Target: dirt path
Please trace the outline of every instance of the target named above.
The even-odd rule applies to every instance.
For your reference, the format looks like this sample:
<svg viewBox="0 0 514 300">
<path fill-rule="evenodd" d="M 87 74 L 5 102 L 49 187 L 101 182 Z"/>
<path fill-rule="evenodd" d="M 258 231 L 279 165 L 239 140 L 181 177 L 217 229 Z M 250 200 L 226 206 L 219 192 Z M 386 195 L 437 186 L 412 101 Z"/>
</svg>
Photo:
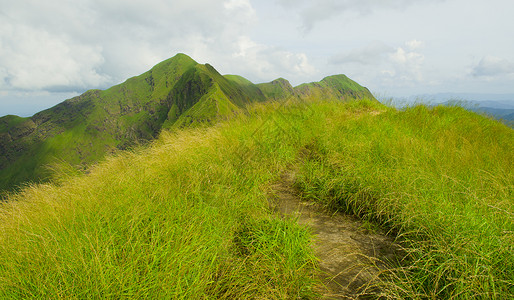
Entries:
<svg viewBox="0 0 514 300">
<path fill-rule="evenodd" d="M 393 260 L 399 248 L 392 239 L 382 233 L 365 229 L 363 222 L 354 217 L 337 213 L 329 213 L 318 205 L 312 203 L 300 201 L 292 187 L 294 174 L 290 172 L 283 175 L 280 181 L 271 186 L 272 192 L 272 205 L 276 211 L 285 217 L 297 218 L 299 224 L 308 226 L 314 234 L 315 238 L 313 247 L 316 255 L 319 260 L 319 265 L 322 272 L 322 279 L 324 286 L 320 287 L 320 291 L 323 295 L 323 299 L 377 299 L 372 294 L 377 291 L 372 285 L 381 271 L 386 267 L 383 261 Z"/>
</svg>

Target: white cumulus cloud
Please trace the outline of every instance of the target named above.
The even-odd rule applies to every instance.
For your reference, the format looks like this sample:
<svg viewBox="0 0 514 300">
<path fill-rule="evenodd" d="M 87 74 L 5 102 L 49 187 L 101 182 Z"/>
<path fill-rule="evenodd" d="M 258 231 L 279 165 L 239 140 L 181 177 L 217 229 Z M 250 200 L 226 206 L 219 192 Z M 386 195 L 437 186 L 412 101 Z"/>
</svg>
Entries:
<svg viewBox="0 0 514 300">
<path fill-rule="evenodd" d="M 406 41 L 406 46 L 407 46 L 409 50 L 416 50 L 422 48 L 424 46 L 424 42 L 415 39 L 407 42 Z"/>
<path fill-rule="evenodd" d="M 420 83 L 425 81 L 424 71 L 425 55 L 419 50 L 424 45 L 424 41 L 414 40 L 404 42 L 404 45 L 394 47 L 382 42 L 373 42 L 363 47 L 344 52 L 334 56 L 329 61 L 330 64 L 336 65 L 352 74 L 356 79 L 361 78 L 373 78 L 377 85 L 386 86 L 409 86 Z"/>
<path fill-rule="evenodd" d="M 306 77 L 318 72 L 315 67 L 310 64 L 307 55 L 303 53 L 297 53 L 284 50 L 279 48 L 258 43 L 246 36 L 242 36 L 238 38 L 237 46 L 232 56 L 234 64 L 231 69 L 238 73 L 249 77 L 254 81 L 260 82 L 269 81 L 278 77 L 285 77 L 294 81 L 299 78 Z"/>
<path fill-rule="evenodd" d="M 2 34 L 0 38 L 2 41 L 9 40 L 0 44 L 0 63 L 3 67 L 4 71 L 2 75 L 4 84 L 12 89 L 29 90 L 36 89 L 63 89 L 67 90 L 77 88 L 82 89 L 91 86 L 98 86 L 110 79 L 108 75 L 99 73 L 97 69 L 104 63 L 101 46 L 73 43 L 65 37 L 39 29 L 22 26 L 14 27 L 8 34 Z M 22 39 L 15 37 L 24 37 Z"/>
<path fill-rule="evenodd" d="M 398 47 L 395 52 L 390 55 L 391 60 L 399 65 L 401 65 L 407 67 L 417 67 L 421 65 L 424 61 L 424 55 L 420 53 L 413 51 L 406 50 L 402 47 Z"/>
<path fill-rule="evenodd" d="M 371 65 L 379 63 L 384 59 L 386 55 L 394 51 L 394 48 L 382 42 L 374 41 L 363 47 L 362 48 L 354 49 L 348 52 L 338 54 L 330 58 L 328 62 L 335 64 L 355 63 L 365 65 Z"/>
<path fill-rule="evenodd" d="M 271 76 L 278 75 L 285 76 L 289 74 L 297 77 L 313 71 L 306 55 L 300 51 L 288 51 L 258 42 L 247 33 L 258 23 L 258 17 L 250 0 L 128 0 L 82 0 L 74 3 L 62 0 L 34 1 L 27 0 L 11 1 L 0 0 L 3 4 L 0 16 L 0 89 L 8 90 L 83 91 L 90 88 L 105 88 L 146 71 L 155 64 L 180 52 L 186 53 L 201 63 L 210 62 L 221 71 L 245 74 L 254 80 L 272 80 Z"/>
<path fill-rule="evenodd" d="M 478 64 L 474 67 L 472 71 L 472 75 L 478 77 L 489 77 L 502 76 L 507 75 L 514 74 L 514 63 L 506 59 L 501 58 L 489 55 L 482 58 Z"/>
<path fill-rule="evenodd" d="M 299 11 L 302 21 L 302 29 L 307 32 L 313 29 L 316 24 L 322 21 L 326 21 L 337 16 L 344 14 L 344 13 L 355 12 L 361 15 L 366 15 L 378 10 L 389 9 L 400 10 L 416 4 L 435 2 L 435 1 L 442 2 L 447 0 L 379 0 L 320 0 L 316 1 L 298 0 L 277 0 L 280 4 L 288 9 Z"/>
</svg>

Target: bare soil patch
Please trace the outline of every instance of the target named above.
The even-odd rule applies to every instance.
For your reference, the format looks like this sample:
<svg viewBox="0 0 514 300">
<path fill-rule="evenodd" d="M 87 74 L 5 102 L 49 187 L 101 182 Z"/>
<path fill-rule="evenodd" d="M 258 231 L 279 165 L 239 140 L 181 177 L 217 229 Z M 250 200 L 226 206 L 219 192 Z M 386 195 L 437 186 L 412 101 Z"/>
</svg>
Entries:
<svg viewBox="0 0 514 300">
<path fill-rule="evenodd" d="M 271 186 L 271 195 L 270 203 L 277 213 L 284 217 L 296 218 L 299 224 L 307 226 L 311 230 L 315 237 L 313 244 L 315 254 L 319 260 L 320 274 L 323 284 L 318 291 L 323 295 L 323 299 L 374 299 L 379 298 L 380 291 L 375 287 L 379 276 L 388 266 L 388 262 L 393 262 L 400 252 L 400 247 L 394 243 L 393 239 L 377 229 L 370 230 L 366 223 L 353 216 L 328 211 L 316 203 L 301 201 L 293 189 L 294 172 L 286 172 L 281 176 L 281 180 Z"/>
</svg>

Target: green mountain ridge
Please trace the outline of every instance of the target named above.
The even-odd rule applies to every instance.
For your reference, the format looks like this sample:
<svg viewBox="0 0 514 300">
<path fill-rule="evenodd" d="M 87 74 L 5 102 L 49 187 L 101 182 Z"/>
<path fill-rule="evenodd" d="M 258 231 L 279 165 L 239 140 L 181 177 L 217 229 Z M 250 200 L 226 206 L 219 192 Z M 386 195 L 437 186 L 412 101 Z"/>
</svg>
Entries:
<svg viewBox="0 0 514 300">
<path fill-rule="evenodd" d="M 259 89 L 265 94 L 267 98 L 275 100 L 282 100 L 295 95 L 295 91 L 291 84 L 286 79 L 280 78 L 267 83 L 258 84 Z"/>
<path fill-rule="evenodd" d="M 269 83 L 255 84 L 240 76 L 234 75 L 221 75 L 215 68 L 208 64 L 200 64 L 185 54 L 179 54 L 158 64 L 148 71 L 138 76 L 133 77 L 120 84 L 105 90 L 91 90 L 27 118 L 9 115 L 0 118 L 0 190 L 11 190 L 24 182 L 46 180 L 50 174 L 47 166 L 61 162 L 85 168 L 101 159 L 107 154 L 156 138 L 163 128 L 171 129 L 212 123 L 219 119 L 227 118 L 241 110 L 251 103 L 272 100 L 279 101 L 294 97 L 301 99 L 315 98 L 344 100 L 349 97 L 374 99 L 370 91 L 343 75 L 330 76 L 317 83 L 304 84 L 293 88 L 287 80 L 280 78 Z"/>
<path fill-rule="evenodd" d="M 334 295 L 351 299 L 514 299 L 514 225 L 512 218 L 514 203 L 514 130 L 499 122 L 457 106 L 435 106 L 417 105 L 399 110 L 368 99 L 349 101 L 316 101 L 294 101 L 253 103 L 245 107 L 245 111 L 213 126 L 162 131 L 156 139 L 132 151 L 122 151 L 101 161 L 84 174 L 75 174 L 72 169 L 56 169 L 55 179 L 46 184 L 29 186 L 0 200 L 0 299 L 105 299 L 324 299 Z M 229 99 L 217 81 L 186 112 L 193 115 L 228 103 Z M 285 213 L 277 205 L 286 205 L 290 208 L 320 207 L 314 213 L 320 217 L 315 228 L 312 221 L 302 222 L 297 212 Z M 18 134 L 33 130 L 37 123 L 10 115 L 1 128 L 19 128 Z M 380 242 L 394 238 L 396 246 Z M 345 220 L 350 218 L 361 223 L 352 225 Z M 343 234 L 338 228 L 355 228 Z M 343 284 L 329 287 L 336 279 Z M 235 103 L 228 109 L 240 109 Z"/>
</svg>

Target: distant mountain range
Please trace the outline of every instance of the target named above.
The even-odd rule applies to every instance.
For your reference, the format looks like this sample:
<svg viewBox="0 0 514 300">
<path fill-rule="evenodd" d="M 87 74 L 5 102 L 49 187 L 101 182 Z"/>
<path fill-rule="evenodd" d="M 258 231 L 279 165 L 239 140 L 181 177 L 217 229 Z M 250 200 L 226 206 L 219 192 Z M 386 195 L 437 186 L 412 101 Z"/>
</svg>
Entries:
<svg viewBox="0 0 514 300">
<path fill-rule="evenodd" d="M 154 139 L 164 127 L 169 129 L 208 124 L 241 112 L 251 103 L 275 100 L 320 98 L 342 100 L 361 98 L 375 99 L 367 88 L 361 86 L 344 75 L 329 76 L 318 82 L 304 84 L 294 87 L 283 77 L 268 83 L 254 84 L 241 76 L 233 75 L 221 75 L 210 64 L 200 64 L 184 54 L 179 54 L 160 63 L 144 74 L 129 79 L 125 82 L 105 90 L 90 90 L 79 96 L 65 101 L 53 107 L 26 118 L 11 115 L 0 117 L 0 190 L 10 190 L 24 182 L 45 180 L 49 177 L 48 165 L 63 161 L 69 164 L 85 168 L 118 149 L 127 149 L 135 144 Z"/>
<path fill-rule="evenodd" d="M 392 104 L 399 107 L 413 103 L 421 102 L 433 105 L 442 104 L 455 104 L 476 112 L 488 115 L 499 120 L 505 121 L 508 123 L 514 121 L 514 94 L 485 94 L 463 93 L 439 93 L 437 94 L 427 94 L 412 96 L 404 98 L 393 99 Z"/>
<path fill-rule="evenodd" d="M 470 109 L 476 112 L 483 113 L 484 113 L 493 117 L 500 120 L 504 120 L 510 122 L 514 121 L 514 108 L 512 109 L 507 109 L 488 107 L 479 106 L 478 108 L 474 108 Z"/>
<path fill-rule="evenodd" d="M 501 120 L 508 122 L 514 121 L 514 105 L 506 101 L 496 101 L 487 100 L 483 101 L 470 101 L 456 102 L 461 106 L 469 110 L 482 114 L 488 115 L 496 119 Z M 453 102 L 451 101 L 441 103 L 444 104 L 450 104 Z"/>
</svg>

